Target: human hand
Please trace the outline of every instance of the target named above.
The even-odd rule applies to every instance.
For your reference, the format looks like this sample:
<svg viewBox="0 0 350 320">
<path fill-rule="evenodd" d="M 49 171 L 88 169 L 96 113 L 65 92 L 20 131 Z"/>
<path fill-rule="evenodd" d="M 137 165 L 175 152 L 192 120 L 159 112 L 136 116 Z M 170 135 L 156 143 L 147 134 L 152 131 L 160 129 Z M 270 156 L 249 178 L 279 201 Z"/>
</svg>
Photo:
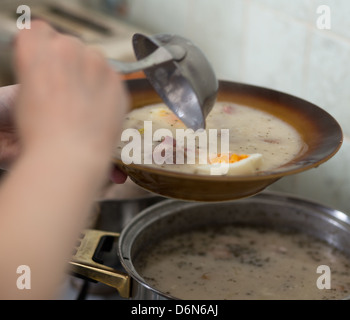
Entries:
<svg viewBox="0 0 350 320">
<path fill-rule="evenodd" d="M 126 107 L 128 98 L 119 76 L 114 71 L 110 69 L 102 56 L 94 50 L 86 47 L 77 39 L 59 34 L 46 24 L 42 22 L 33 22 L 31 30 L 27 30 L 20 33 L 16 41 L 16 51 L 15 60 L 18 79 L 21 84 L 21 88 L 3 88 L 5 95 L 0 98 L 0 117 L 2 108 L 8 116 L 4 119 L 11 124 L 12 117 L 11 106 L 14 100 L 14 94 L 18 91 L 15 117 L 21 149 L 45 148 L 49 150 L 58 149 L 65 153 L 83 154 L 87 159 L 94 158 L 106 159 L 110 158 Z M 10 156 L 6 156 L 6 152 L 0 152 L 0 162 L 12 160 L 19 152 L 17 137 L 11 128 L 11 133 L 13 138 Z M 114 170 L 111 176 L 113 181 L 117 183 L 123 183 L 126 177 L 118 170 Z M 6 99 L 6 94 L 12 97 Z"/>
<path fill-rule="evenodd" d="M 18 156 L 20 152 L 19 142 L 14 124 L 13 117 L 13 110 L 16 97 L 19 89 L 19 85 L 12 85 L 10 86 L 0 87 L 0 169 L 8 170 L 13 162 L 15 161 Z M 124 173 L 119 170 L 117 166 L 113 166 L 110 176 L 111 181 L 117 184 L 124 183 L 127 177 Z"/>
<path fill-rule="evenodd" d="M 14 103 L 19 87 L 18 85 L 14 85 L 10 86 L 0 87 L 0 168 L 5 170 L 9 168 L 11 164 L 17 157 L 19 153 L 19 148 L 18 137 L 17 137 L 13 122 L 13 107 Z"/>
</svg>

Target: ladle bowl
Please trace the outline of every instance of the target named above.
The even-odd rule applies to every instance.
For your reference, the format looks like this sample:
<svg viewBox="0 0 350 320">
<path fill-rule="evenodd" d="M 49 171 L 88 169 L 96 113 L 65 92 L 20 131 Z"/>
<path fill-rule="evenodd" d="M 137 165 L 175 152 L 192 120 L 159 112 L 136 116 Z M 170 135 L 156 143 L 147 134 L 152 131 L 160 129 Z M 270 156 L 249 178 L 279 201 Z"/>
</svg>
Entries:
<svg viewBox="0 0 350 320">
<path fill-rule="evenodd" d="M 189 40 L 178 35 L 162 34 L 150 36 L 146 36 L 141 34 L 135 34 L 132 41 L 137 62 L 128 63 L 109 59 L 110 65 L 118 71 L 125 74 L 141 70 L 143 70 L 152 86 L 166 104 L 182 121 L 187 127 L 196 130 L 205 128 L 205 120 L 212 108 L 216 99 L 218 88 L 218 81 L 211 65 L 202 51 Z"/>
<path fill-rule="evenodd" d="M 185 50 L 186 54 L 184 58 L 180 60 L 175 59 L 165 64 L 160 65 L 155 68 L 145 69 L 144 72 L 155 90 L 170 109 L 183 121 L 186 126 L 195 130 L 205 127 L 205 119 L 211 110 L 215 102 L 218 89 L 218 82 L 212 67 L 206 57 L 201 50 L 190 41 L 177 35 L 161 34 L 148 37 L 141 34 L 135 34 L 133 38 L 133 43 L 135 54 L 138 60 L 143 59 L 160 48 L 165 48 L 174 56 L 178 53 L 174 50 L 179 47 Z"/>
</svg>

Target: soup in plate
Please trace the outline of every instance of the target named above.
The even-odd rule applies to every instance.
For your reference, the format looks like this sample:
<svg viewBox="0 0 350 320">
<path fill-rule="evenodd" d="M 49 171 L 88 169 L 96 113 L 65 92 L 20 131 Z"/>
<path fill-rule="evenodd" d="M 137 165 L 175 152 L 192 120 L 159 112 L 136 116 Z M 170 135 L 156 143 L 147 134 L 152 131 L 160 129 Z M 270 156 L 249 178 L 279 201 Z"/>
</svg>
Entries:
<svg viewBox="0 0 350 320">
<path fill-rule="evenodd" d="M 116 156 L 126 164 L 135 163 L 185 173 L 226 175 L 249 175 L 269 171 L 282 166 L 306 150 L 306 146 L 298 132 L 289 124 L 271 114 L 250 107 L 227 102 L 216 102 L 206 121 L 206 129 L 194 131 L 187 128 L 165 104 L 155 104 L 133 110 L 125 118 L 121 140 L 116 149 Z"/>
</svg>

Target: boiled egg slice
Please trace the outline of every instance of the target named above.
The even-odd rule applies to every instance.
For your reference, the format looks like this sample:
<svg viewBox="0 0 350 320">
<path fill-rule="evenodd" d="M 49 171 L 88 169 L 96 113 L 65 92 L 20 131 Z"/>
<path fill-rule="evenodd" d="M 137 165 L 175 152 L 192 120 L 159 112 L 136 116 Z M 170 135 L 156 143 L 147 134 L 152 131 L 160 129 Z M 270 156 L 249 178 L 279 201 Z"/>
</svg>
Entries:
<svg viewBox="0 0 350 320">
<path fill-rule="evenodd" d="M 262 163 L 262 154 L 231 154 L 221 154 L 209 160 L 210 163 L 205 165 L 199 165 L 197 168 L 197 173 L 201 174 L 220 175 L 247 175 L 256 173 L 259 169 Z"/>
</svg>

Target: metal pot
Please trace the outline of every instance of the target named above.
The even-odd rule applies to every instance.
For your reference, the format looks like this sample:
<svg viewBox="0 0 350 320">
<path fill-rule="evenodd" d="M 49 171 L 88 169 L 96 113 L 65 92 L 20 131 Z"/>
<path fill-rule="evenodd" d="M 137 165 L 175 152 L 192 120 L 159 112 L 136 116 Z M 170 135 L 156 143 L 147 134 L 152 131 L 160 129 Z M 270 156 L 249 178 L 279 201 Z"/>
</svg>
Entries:
<svg viewBox="0 0 350 320">
<path fill-rule="evenodd" d="M 191 202 L 186 202 L 174 200 L 167 200 L 148 208 L 134 218 L 123 230 L 120 234 L 96 231 L 88 231 L 78 252 L 71 263 L 73 271 L 116 288 L 123 297 L 135 299 L 172 299 L 174 298 L 149 286 L 135 267 L 135 262 L 139 253 L 148 245 L 158 241 L 164 236 L 181 231 L 190 230 L 194 228 L 213 225 L 241 224 L 258 227 L 271 227 L 275 229 L 290 229 L 308 234 L 326 242 L 350 256 L 350 217 L 344 213 L 298 197 L 269 192 L 264 192 L 253 197 L 235 201 L 215 203 Z M 97 263 L 91 260 L 96 253 L 96 249 L 101 239 L 108 238 L 118 240 L 118 252 L 125 274 Z"/>
<path fill-rule="evenodd" d="M 145 209 L 157 203 L 166 199 L 164 197 L 148 194 L 141 197 L 136 198 L 124 199 L 114 200 L 116 199 L 109 199 L 97 202 L 97 213 L 98 215 L 96 225 L 97 229 L 112 232 L 121 232 L 126 225 L 136 216 Z"/>
</svg>

